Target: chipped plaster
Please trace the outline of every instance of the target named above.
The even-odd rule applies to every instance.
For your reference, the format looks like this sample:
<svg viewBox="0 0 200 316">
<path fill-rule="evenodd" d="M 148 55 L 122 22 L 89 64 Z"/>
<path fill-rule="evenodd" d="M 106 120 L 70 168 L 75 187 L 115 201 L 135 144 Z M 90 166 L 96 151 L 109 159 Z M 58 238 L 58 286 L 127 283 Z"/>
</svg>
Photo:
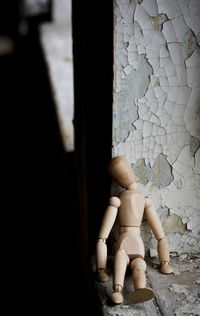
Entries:
<svg viewBox="0 0 200 316">
<path fill-rule="evenodd" d="M 140 184 L 140 188 L 146 196 L 151 196 L 155 206 L 159 211 L 162 218 L 162 210 L 169 210 L 163 220 L 171 251 L 180 253 L 188 251 L 199 252 L 200 202 L 200 76 L 200 52 L 199 43 L 200 21 L 200 5 L 197 1 L 173 0 L 164 1 L 158 0 L 129 1 L 117 0 L 114 3 L 114 78 L 113 127 L 113 156 L 124 155 L 132 165 Z M 145 224 L 142 228 L 142 233 L 147 247 L 151 248 L 152 253 L 156 252 L 156 246 L 155 241 Z"/>
<path fill-rule="evenodd" d="M 138 159 L 136 163 L 133 167 L 134 172 L 138 179 L 138 181 L 144 185 L 146 185 L 149 181 L 154 185 L 159 188 L 160 188 L 164 187 L 168 185 L 172 182 L 174 178 L 172 173 L 172 169 L 166 158 L 163 154 L 159 154 L 155 160 L 153 165 L 151 168 L 150 164 L 146 165 L 145 164 L 145 160 L 144 158 Z"/>
</svg>

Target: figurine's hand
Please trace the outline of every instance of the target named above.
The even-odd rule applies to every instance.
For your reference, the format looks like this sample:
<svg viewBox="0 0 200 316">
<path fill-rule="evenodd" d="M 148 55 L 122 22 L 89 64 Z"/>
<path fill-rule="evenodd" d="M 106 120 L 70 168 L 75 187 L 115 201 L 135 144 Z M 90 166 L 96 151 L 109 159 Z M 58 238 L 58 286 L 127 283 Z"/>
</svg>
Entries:
<svg viewBox="0 0 200 316">
<path fill-rule="evenodd" d="M 98 281 L 103 282 L 105 282 L 109 280 L 109 276 L 107 274 L 104 269 L 99 269 L 97 272 L 97 277 Z"/>
<path fill-rule="evenodd" d="M 164 274 L 168 274 L 172 273 L 172 269 L 169 263 L 170 262 L 164 261 L 162 263 L 161 261 L 160 272 Z"/>
</svg>

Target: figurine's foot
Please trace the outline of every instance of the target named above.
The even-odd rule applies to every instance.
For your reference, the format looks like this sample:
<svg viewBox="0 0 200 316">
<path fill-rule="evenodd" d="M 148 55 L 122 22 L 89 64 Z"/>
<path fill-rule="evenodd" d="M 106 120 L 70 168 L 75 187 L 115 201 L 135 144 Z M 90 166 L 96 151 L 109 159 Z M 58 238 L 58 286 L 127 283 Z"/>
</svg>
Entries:
<svg viewBox="0 0 200 316">
<path fill-rule="evenodd" d="M 130 297 L 133 302 L 136 303 L 144 302 L 149 300 L 153 299 L 154 295 L 154 291 L 150 288 L 144 288 L 142 289 L 138 289 L 134 292 L 130 294 Z"/>
<path fill-rule="evenodd" d="M 161 262 L 160 272 L 164 274 L 171 274 L 173 272 L 171 267 L 168 262 L 163 262 L 162 264 Z"/>
<path fill-rule="evenodd" d="M 121 292 L 115 292 L 113 293 L 112 293 L 110 297 L 111 301 L 115 304 L 119 304 L 123 303 L 123 296 Z"/>
<path fill-rule="evenodd" d="M 98 272 L 97 277 L 98 281 L 103 282 L 105 282 L 109 280 L 109 276 L 106 274 L 104 270 L 102 270 Z"/>
</svg>

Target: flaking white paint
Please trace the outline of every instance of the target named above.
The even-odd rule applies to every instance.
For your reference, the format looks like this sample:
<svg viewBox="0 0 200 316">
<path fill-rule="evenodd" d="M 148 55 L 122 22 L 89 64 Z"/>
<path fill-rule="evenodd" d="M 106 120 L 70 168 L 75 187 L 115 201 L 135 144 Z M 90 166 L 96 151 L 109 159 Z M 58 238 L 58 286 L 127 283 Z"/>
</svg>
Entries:
<svg viewBox="0 0 200 316">
<path fill-rule="evenodd" d="M 171 184 L 158 188 L 150 180 L 146 185 L 140 184 L 140 188 L 146 196 L 151 196 L 156 208 L 169 208 L 169 215 L 176 214 L 186 226 L 184 233 L 174 233 L 166 231 L 171 251 L 180 252 L 190 251 L 192 252 L 199 251 L 198 243 L 199 239 L 198 231 L 200 226 L 200 148 L 195 153 L 191 153 L 191 137 L 200 138 L 200 50 L 196 36 L 200 28 L 199 9 L 200 3 L 196 1 L 175 0 L 127 1 L 119 0 L 114 2 L 115 9 L 114 14 L 115 18 L 114 27 L 114 96 L 113 111 L 115 115 L 113 122 L 113 156 L 125 155 L 131 164 L 135 165 L 139 159 L 145 158 L 145 167 L 149 164 L 152 168 L 159 154 L 164 154 L 171 167 L 171 171 L 174 178 Z M 135 114 L 129 122 L 129 127 L 127 130 L 127 123 L 120 124 L 120 111 L 128 112 L 129 105 L 134 108 Z M 126 89 L 132 89 L 132 103 L 119 102 L 119 94 L 125 91 L 130 92 Z M 148 237 L 145 237 L 145 244 L 151 248 L 152 253 L 155 253 L 155 247 L 152 236 L 148 232 Z M 120 131 L 126 125 L 126 136 L 122 141 L 116 137 Z M 138 76 L 133 76 L 134 72 L 138 72 Z M 145 226 L 142 231 L 145 233 Z"/>
</svg>

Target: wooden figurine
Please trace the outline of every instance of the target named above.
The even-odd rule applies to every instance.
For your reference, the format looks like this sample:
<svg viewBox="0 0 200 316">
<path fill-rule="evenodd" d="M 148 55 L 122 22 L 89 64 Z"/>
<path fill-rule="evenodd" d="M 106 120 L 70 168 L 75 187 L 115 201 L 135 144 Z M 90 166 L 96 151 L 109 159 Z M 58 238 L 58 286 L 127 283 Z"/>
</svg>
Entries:
<svg viewBox="0 0 200 316">
<path fill-rule="evenodd" d="M 114 270 L 113 287 L 114 291 L 110 298 L 113 303 L 118 304 L 123 303 L 123 297 L 122 292 L 125 274 L 127 266 L 130 265 L 132 272 L 132 278 L 135 290 L 131 295 L 133 302 L 136 303 L 147 301 L 154 297 L 154 291 L 150 288 L 145 287 L 146 279 L 145 271 L 146 269 L 146 264 L 144 260 L 144 247 L 143 242 L 140 236 L 140 228 L 144 212 L 152 230 L 158 242 L 158 255 L 160 263 L 160 272 L 166 274 L 172 273 L 170 262 L 168 245 L 160 219 L 152 203 L 151 199 L 145 198 L 143 194 L 138 191 L 138 187 L 135 176 L 131 167 L 128 162 L 123 156 L 112 158 L 108 171 L 112 178 L 116 182 L 125 189 L 120 193 L 118 197 L 111 197 L 109 201 L 109 205 L 106 210 L 99 233 L 96 248 L 96 256 L 97 276 L 98 280 L 103 282 L 107 281 L 109 277 L 106 272 L 107 250 L 106 241 L 112 228 L 116 218 L 118 216 L 120 226 L 119 233 L 119 237 L 116 246 L 114 258 Z"/>
</svg>

